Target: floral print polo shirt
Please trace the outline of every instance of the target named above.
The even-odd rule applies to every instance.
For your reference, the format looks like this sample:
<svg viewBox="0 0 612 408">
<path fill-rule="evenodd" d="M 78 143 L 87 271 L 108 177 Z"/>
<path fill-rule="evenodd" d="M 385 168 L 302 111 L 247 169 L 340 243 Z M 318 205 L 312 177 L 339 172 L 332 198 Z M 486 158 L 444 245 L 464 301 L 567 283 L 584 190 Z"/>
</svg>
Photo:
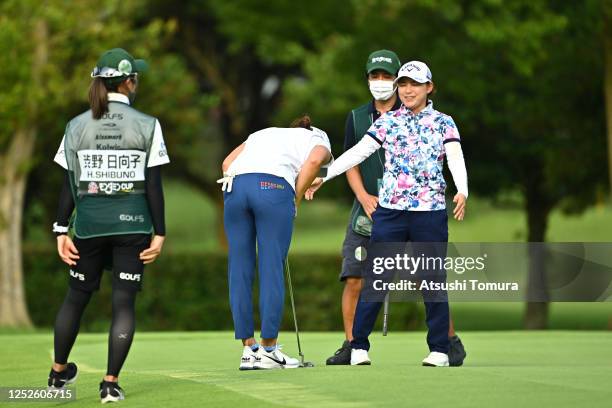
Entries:
<svg viewBox="0 0 612 408">
<path fill-rule="evenodd" d="M 443 176 L 443 165 L 445 154 L 445 142 L 460 141 L 459 132 L 453 120 L 450 116 L 433 109 L 433 105 L 431 101 L 420 113 L 415 114 L 403 105 L 397 110 L 388 112 L 382 116 L 368 129 L 367 133 L 383 146 L 385 153 L 385 166 L 382 184 L 379 194 L 379 204 L 384 208 L 413 211 L 432 211 L 445 209 L 445 193 L 446 183 Z"/>
</svg>

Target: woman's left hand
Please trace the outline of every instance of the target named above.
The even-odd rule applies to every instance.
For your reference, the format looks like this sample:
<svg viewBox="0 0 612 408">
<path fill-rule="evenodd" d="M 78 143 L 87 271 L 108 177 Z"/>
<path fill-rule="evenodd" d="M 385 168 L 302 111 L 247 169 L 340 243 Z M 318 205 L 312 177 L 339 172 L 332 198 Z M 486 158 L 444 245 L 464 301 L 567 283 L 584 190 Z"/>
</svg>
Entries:
<svg viewBox="0 0 612 408">
<path fill-rule="evenodd" d="M 456 205 L 453 211 L 454 218 L 459 221 L 462 221 L 464 217 L 465 213 L 466 202 L 466 198 L 463 194 L 459 193 L 458 193 L 454 196 L 453 201 Z"/>
<path fill-rule="evenodd" d="M 152 240 L 149 248 L 145 250 L 140 253 L 140 260 L 145 264 L 149 264 L 155 261 L 161 252 L 165 237 L 166 236 L 155 235 Z"/>
</svg>

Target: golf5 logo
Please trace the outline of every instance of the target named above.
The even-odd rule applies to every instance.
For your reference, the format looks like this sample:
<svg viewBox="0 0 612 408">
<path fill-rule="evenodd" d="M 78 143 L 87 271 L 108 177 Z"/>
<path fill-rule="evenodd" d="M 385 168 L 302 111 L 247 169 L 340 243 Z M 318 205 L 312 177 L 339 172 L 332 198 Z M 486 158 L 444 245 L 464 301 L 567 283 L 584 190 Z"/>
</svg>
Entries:
<svg viewBox="0 0 612 408">
<path fill-rule="evenodd" d="M 373 59 L 372 57 L 371 63 L 382 62 L 386 62 L 390 64 L 392 63 L 392 59 L 388 57 L 374 57 Z"/>
<path fill-rule="evenodd" d="M 106 113 L 104 114 L 103 114 L 101 119 L 119 120 L 123 120 L 123 114 L 121 113 Z"/>
<path fill-rule="evenodd" d="M 119 278 L 123 280 L 136 281 L 138 281 L 138 283 L 141 279 L 141 275 L 139 274 L 133 274 L 122 272 L 119 274 Z"/>
<path fill-rule="evenodd" d="M 167 150 L 165 145 L 166 144 L 162 142 L 160 146 L 160 148 L 158 153 L 159 157 L 163 157 L 167 156 Z"/>
<path fill-rule="evenodd" d="M 79 273 L 70 269 L 70 276 L 77 279 L 81 281 L 85 281 L 85 277 L 84 274 Z"/>
<path fill-rule="evenodd" d="M 140 214 L 136 215 L 128 214 L 121 214 L 119 217 L 120 221 L 129 222 L 135 222 L 144 223 L 145 219 L 144 220 L 144 215 Z"/>
</svg>

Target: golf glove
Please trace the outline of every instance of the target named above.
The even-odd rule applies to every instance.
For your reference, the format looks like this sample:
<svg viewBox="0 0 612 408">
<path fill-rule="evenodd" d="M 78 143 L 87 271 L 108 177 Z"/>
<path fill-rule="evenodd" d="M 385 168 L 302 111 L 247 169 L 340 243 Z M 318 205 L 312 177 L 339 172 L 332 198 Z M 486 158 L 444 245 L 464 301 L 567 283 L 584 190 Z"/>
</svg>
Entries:
<svg viewBox="0 0 612 408">
<path fill-rule="evenodd" d="M 216 181 L 218 184 L 222 184 L 222 191 L 228 193 L 232 191 L 233 180 L 235 176 L 233 173 L 229 173 L 225 172 L 222 178 Z"/>
</svg>

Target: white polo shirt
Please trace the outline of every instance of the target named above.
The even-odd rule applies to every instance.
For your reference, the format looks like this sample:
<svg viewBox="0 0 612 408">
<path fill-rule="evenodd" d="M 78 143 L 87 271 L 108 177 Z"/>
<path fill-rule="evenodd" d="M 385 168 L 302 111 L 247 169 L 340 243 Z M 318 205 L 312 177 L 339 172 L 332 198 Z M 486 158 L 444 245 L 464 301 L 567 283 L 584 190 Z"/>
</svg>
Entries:
<svg viewBox="0 0 612 408">
<path fill-rule="evenodd" d="M 244 149 L 231 165 L 228 171 L 237 175 L 249 173 L 265 173 L 284 178 L 295 191 L 295 181 L 303 165 L 313 148 L 320 145 L 324 147 L 331 153 L 331 146 L 326 133 L 314 127 L 312 131 L 304 128 L 281 128 L 273 127 L 261 130 L 251 134 L 246 140 Z M 330 166 L 333 158 L 324 167 Z"/>
</svg>

